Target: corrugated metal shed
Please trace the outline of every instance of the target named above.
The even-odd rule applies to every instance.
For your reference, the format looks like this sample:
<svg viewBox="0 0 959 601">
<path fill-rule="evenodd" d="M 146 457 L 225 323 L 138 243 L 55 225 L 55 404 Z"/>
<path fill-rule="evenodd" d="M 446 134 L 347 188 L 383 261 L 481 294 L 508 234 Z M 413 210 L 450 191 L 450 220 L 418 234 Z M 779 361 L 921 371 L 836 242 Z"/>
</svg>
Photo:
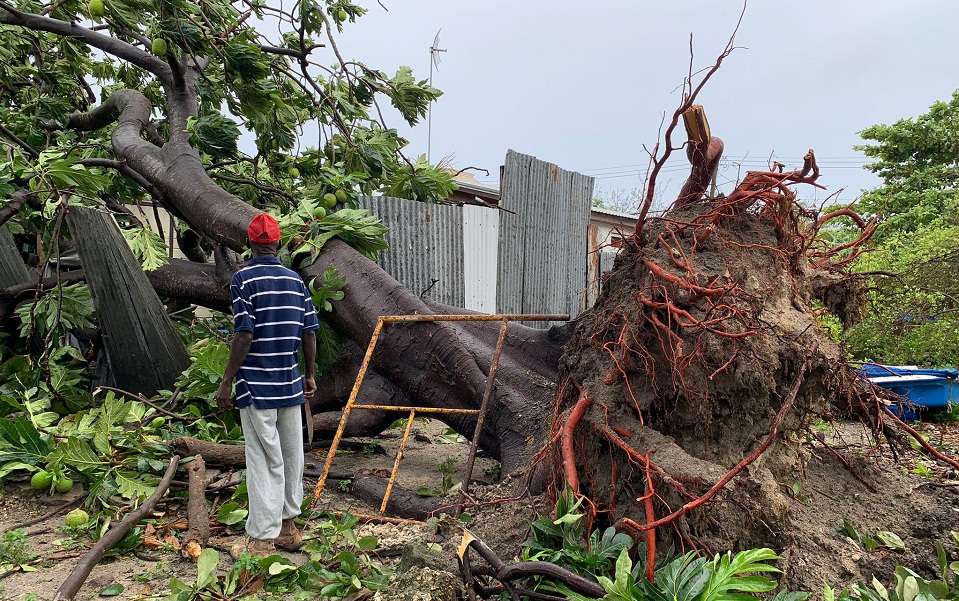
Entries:
<svg viewBox="0 0 959 601">
<path fill-rule="evenodd" d="M 587 231 L 594 179 L 577 173 L 564 170 L 553 164 L 510 150 L 507 154 L 501 189 L 501 206 L 515 214 L 502 214 L 500 226 L 497 308 L 500 313 L 567 313 L 575 317 L 583 307 L 583 295 L 587 285 Z M 540 323 L 527 324 L 536 327 L 546 327 L 550 324 Z"/>
</svg>

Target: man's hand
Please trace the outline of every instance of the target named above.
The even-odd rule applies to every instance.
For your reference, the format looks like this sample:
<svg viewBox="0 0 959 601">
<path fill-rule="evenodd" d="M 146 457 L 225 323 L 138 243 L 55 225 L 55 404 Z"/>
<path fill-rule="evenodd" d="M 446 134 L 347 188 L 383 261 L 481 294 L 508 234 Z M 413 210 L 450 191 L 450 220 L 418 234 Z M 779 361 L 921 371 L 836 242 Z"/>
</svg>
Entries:
<svg viewBox="0 0 959 601">
<path fill-rule="evenodd" d="M 215 398 L 218 410 L 222 413 L 233 408 L 233 404 L 231 400 L 232 392 L 232 382 L 228 380 L 223 380 L 216 393 Z"/>
<path fill-rule="evenodd" d="M 309 376 L 305 376 L 303 380 L 304 396 L 307 402 L 311 401 L 314 395 L 316 390 L 316 386 L 314 378 Z"/>
</svg>

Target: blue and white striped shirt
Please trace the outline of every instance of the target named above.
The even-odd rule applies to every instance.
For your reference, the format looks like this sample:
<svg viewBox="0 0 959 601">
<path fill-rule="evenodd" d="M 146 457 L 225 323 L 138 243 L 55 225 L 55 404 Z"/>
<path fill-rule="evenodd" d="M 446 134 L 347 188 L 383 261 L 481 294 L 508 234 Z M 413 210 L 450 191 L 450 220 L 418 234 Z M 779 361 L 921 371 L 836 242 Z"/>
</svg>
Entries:
<svg viewBox="0 0 959 601">
<path fill-rule="evenodd" d="M 263 256 L 252 259 L 247 266 L 234 273 L 231 282 L 231 293 L 234 316 L 234 332 L 244 331 L 253 332 L 253 341 L 249 352 L 235 378 L 236 394 L 235 407 L 244 407 L 251 404 L 258 409 L 268 409 L 298 405 L 304 402 L 302 378 L 298 368 L 297 352 L 303 333 L 316 330 L 319 326 L 311 296 L 301 278 L 294 272 L 282 266 L 276 257 Z"/>
</svg>

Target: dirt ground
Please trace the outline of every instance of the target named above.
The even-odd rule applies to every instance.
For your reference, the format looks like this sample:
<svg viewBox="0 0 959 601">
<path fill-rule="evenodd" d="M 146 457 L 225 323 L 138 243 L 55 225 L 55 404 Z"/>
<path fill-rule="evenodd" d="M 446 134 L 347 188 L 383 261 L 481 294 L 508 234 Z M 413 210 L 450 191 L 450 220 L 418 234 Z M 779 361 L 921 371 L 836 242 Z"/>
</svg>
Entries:
<svg viewBox="0 0 959 601">
<path fill-rule="evenodd" d="M 907 565 L 929 579 L 938 570 L 934 545 L 941 542 L 953 560 L 959 557 L 949 532 L 959 530 L 959 475 L 910 450 L 895 458 L 888 447 L 870 444 L 857 424 L 822 425 L 812 430 L 849 461 L 856 473 L 879 492 L 872 492 L 816 440 L 796 441 L 797 447 L 811 455 L 805 471 L 782 485 L 794 498 L 794 530 L 783 537 L 791 543 L 778 551 L 783 557 L 784 582 L 792 589 L 821 590 L 822 581 L 834 586 L 847 586 L 857 581 L 871 582 L 873 575 L 886 582 L 896 565 Z M 14 571 L 0 578 L 0 600 L 50 600 L 91 542 L 87 536 L 78 540 L 62 530 L 63 512 L 26 528 L 30 548 L 40 555 L 35 573 Z M 110 584 L 121 583 L 125 589 L 115 599 L 144 599 L 165 595 L 171 575 L 187 581 L 195 577 L 195 566 L 173 551 L 176 530 L 155 533 L 167 550 L 108 559 L 94 569 L 76 599 L 94 599 Z M 470 496 L 481 504 L 465 510 L 473 516 L 468 528 L 506 558 L 514 557 L 528 531 L 528 522 L 535 510 L 550 511 L 540 499 L 501 501 L 510 485 L 486 486 L 476 483 Z M 441 487 L 440 463 L 452 458 L 458 470 L 452 480 L 461 480 L 468 450 L 466 442 L 439 444 L 449 440 L 440 422 L 417 421 L 400 469 L 398 483 L 407 488 Z M 6 532 L 85 495 L 78 485 L 70 493 L 51 498 L 38 495 L 25 483 L 8 483 L 0 499 L 0 531 Z M 401 432 L 392 429 L 377 439 L 358 440 L 361 451 L 336 456 L 333 470 L 387 473 L 392 468 Z M 431 535 L 424 524 L 363 524 L 361 535 L 377 535 L 384 561 L 395 561 L 404 545 Z M 873 537 L 881 530 L 899 535 L 907 549 L 903 552 L 881 547 L 868 553 L 861 544 L 839 533 L 845 519 L 862 535 Z M 319 505 L 373 516 L 379 510 L 343 493 L 335 480 L 330 482 Z M 959 426 L 926 425 L 922 427 L 932 444 L 959 455 Z M 220 569 L 233 565 L 227 551 L 235 533 L 222 527 L 214 528 L 211 544 L 221 552 Z M 184 510 L 170 503 L 159 505 L 154 516 L 162 523 L 174 524 L 185 521 Z M 495 478 L 496 463 L 481 457 L 473 473 L 479 481 Z M 308 456 L 307 474 L 315 474 L 323 467 L 324 451 L 319 450 Z M 283 554 L 298 564 L 306 561 L 305 555 Z M 305 482 L 308 496 L 317 481 L 312 477 Z"/>
</svg>

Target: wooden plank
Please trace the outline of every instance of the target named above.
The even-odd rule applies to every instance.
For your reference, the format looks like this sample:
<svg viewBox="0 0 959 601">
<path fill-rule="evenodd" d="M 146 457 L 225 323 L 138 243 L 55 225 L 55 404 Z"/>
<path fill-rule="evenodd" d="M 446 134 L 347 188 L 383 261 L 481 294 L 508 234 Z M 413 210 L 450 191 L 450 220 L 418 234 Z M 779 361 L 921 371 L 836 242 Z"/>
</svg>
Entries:
<svg viewBox="0 0 959 601">
<path fill-rule="evenodd" d="M 30 279 L 30 274 L 19 253 L 12 235 L 4 224 L 0 228 L 0 288 L 8 288 L 25 282 Z"/>
<path fill-rule="evenodd" d="M 93 298 L 110 369 L 110 384 L 127 391 L 152 395 L 161 389 L 172 389 L 174 379 L 189 365 L 189 356 L 162 304 L 124 238 L 110 213 L 85 207 L 71 207 L 67 216 L 67 223 L 75 241 Z"/>
</svg>

